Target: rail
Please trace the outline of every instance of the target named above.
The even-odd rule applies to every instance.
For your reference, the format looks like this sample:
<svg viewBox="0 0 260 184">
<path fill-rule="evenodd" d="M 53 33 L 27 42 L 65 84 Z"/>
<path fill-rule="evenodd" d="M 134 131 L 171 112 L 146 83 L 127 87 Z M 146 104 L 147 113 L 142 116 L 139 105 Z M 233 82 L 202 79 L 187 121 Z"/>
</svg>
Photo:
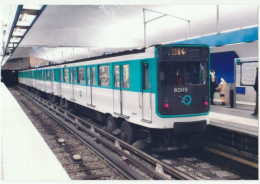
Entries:
<svg viewBox="0 0 260 184">
<path fill-rule="evenodd" d="M 100 128 L 96 127 L 87 120 L 79 117 L 73 114 L 30 92 L 24 89 L 19 87 L 19 88 L 23 94 L 28 96 L 28 99 L 32 100 L 36 105 L 42 109 L 60 124 L 67 129 L 81 140 L 86 144 L 90 146 L 100 155 L 106 159 L 123 174 L 128 178 L 131 179 L 143 180 L 147 178 L 142 175 L 134 169 L 128 165 L 130 165 L 141 170 L 141 171 L 146 173 L 151 179 L 160 180 L 174 179 L 181 180 L 193 180 L 196 179 L 174 168 L 159 160 L 128 144 L 108 133 Z M 127 164 L 123 161 L 118 159 L 119 155 L 123 160 L 127 160 Z"/>
</svg>

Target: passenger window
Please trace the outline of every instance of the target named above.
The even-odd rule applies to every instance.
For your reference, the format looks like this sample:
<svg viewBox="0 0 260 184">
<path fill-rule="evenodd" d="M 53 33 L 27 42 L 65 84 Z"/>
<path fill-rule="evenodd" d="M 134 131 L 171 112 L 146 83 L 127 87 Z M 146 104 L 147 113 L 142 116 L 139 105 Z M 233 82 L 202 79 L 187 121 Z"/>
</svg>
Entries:
<svg viewBox="0 0 260 184">
<path fill-rule="evenodd" d="M 86 84 L 91 85 L 91 81 L 90 72 L 90 68 L 87 68 L 87 77 L 88 83 Z"/>
<path fill-rule="evenodd" d="M 142 66 L 142 74 L 143 86 L 143 90 L 148 90 L 149 88 L 149 64 L 147 63 L 143 63 Z"/>
<path fill-rule="evenodd" d="M 96 80 L 95 71 L 95 67 L 92 67 L 92 84 L 95 85 L 96 85 Z"/>
<path fill-rule="evenodd" d="M 85 83 L 85 79 L 84 68 L 78 68 L 78 83 L 83 84 Z"/>
<path fill-rule="evenodd" d="M 68 72 L 69 74 L 68 69 L 64 69 L 64 82 L 69 82 L 69 79 Z"/>
<path fill-rule="evenodd" d="M 110 79 L 109 70 L 109 66 L 99 66 L 99 85 L 102 86 L 110 86 Z"/>
<path fill-rule="evenodd" d="M 120 83 L 119 72 L 119 65 L 115 65 L 114 68 L 114 87 L 120 87 Z"/>
<path fill-rule="evenodd" d="M 123 88 L 129 88 L 130 87 L 129 80 L 129 65 L 123 65 Z"/>
</svg>

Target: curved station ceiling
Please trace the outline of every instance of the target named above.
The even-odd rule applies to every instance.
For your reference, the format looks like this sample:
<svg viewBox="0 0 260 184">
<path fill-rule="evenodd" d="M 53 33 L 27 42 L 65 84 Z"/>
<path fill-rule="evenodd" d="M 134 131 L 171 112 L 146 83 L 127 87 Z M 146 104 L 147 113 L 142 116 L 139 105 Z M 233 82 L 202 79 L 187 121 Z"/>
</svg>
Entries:
<svg viewBox="0 0 260 184">
<path fill-rule="evenodd" d="M 20 37 L 21 40 L 17 42 L 18 46 L 13 51 L 9 59 L 28 57 L 32 57 L 41 58 L 56 63 L 110 53 L 125 50 L 149 46 L 155 44 L 159 44 L 176 42 L 201 38 L 211 35 L 220 35 L 228 32 L 237 31 L 241 31 L 254 28 L 258 31 L 258 5 L 156 5 L 146 6 L 136 5 L 49 5 L 40 7 L 35 19 L 29 27 L 27 33 Z M 20 13 L 19 20 L 23 18 L 22 13 L 26 6 L 20 6 Z M 13 31 L 21 31 L 16 26 Z"/>
</svg>

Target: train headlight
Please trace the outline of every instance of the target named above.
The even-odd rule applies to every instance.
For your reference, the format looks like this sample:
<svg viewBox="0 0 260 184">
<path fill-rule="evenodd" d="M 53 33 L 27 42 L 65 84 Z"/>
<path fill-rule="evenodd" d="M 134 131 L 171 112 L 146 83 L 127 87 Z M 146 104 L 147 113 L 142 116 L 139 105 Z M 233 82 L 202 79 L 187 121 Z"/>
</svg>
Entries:
<svg viewBox="0 0 260 184">
<path fill-rule="evenodd" d="M 204 104 L 203 102 L 204 106 L 208 106 L 209 105 L 209 101 L 208 100 L 204 100 Z"/>
<path fill-rule="evenodd" d="M 170 104 L 169 103 L 165 103 L 164 106 L 165 109 L 169 109 L 170 108 Z"/>
</svg>

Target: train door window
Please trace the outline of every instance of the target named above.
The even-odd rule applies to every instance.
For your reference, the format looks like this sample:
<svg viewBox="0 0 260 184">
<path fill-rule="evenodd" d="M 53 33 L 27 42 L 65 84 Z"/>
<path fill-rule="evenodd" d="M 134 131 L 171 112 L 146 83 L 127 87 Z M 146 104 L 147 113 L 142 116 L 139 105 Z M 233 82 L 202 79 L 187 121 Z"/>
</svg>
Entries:
<svg viewBox="0 0 260 184">
<path fill-rule="evenodd" d="M 55 75 L 56 71 L 54 70 L 53 69 L 51 73 L 52 75 L 52 81 L 55 81 L 56 79 Z"/>
<path fill-rule="evenodd" d="M 142 66 L 142 74 L 143 86 L 143 90 L 148 90 L 149 88 L 149 64 L 147 63 L 143 63 Z"/>
<path fill-rule="evenodd" d="M 95 69 L 97 68 L 93 67 L 92 68 L 92 84 L 95 85 L 96 85 L 96 80 Z"/>
<path fill-rule="evenodd" d="M 106 86 L 104 87 L 110 86 L 110 79 L 109 70 L 109 66 L 99 66 L 99 85 L 102 86 Z"/>
<path fill-rule="evenodd" d="M 119 69 L 119 65 L 115 65 L 114 68 L 114 87 L 118 87 L 119 89 L 120 85 L 120 78 L 119 73 L 120 75 Z"/>
<path fill-rule="evenodd" d="M 64 82 L 69 82 L 69 74 L 68 76 L 69 73 L 67 68 L 65 69 L 64 70 Z"/>
<path fill-rule="evenodd" d="M 76 83 L 77 81 L 76 74 L 76 70 L 77 69 L 73 68 L 70 70 L 71 74 L 71 78 L 72 76 L 71 81 L 72 83 Z"/>
<path fill-rule="evenodd" d="M 130 87 L 129 80 L 129 64 L 125 65 L 123 65 L 123 88 L 129 88 Z"/>
<path fill-rule="evenodd" d="M 43 77 L 43 71 L 41 71 L 40 78 L 41 76 L 41 80 L 45 79 Z"/>
<path fill-rule="evenodd" d="M 47 76 L 46 80 L 48 80 L 46 81 L 50 80 L 50 71 L 48 69 L 46 72 Z"/>
<path fill-rule="evenodd" d="M 49 81 L 53 80 L 52 79 L 52 70 L 47 71 L 49 72 Z"/>
<path fill-rule="evenodd" d="M 63 82 L 64 80 L 63 73 L 64 73 L 62 69 L 60 69 L 60 81 Z"/>
<path fill-rule="evenodd" d="M 77 71 L 78 75 L 78 83 L 83 84 L 85 83 L 85 79 L 84 68 L 81 67 L 77 69 L 79 70 Z"/>
<path fill-rule="evenodd" d="M 87 71 L 87 84 L 90 85 L 91 85 L 91 78 L 90 75 L 91 77 L 90 72 L 90 68 L 88 66 Z"/>
</svg>

